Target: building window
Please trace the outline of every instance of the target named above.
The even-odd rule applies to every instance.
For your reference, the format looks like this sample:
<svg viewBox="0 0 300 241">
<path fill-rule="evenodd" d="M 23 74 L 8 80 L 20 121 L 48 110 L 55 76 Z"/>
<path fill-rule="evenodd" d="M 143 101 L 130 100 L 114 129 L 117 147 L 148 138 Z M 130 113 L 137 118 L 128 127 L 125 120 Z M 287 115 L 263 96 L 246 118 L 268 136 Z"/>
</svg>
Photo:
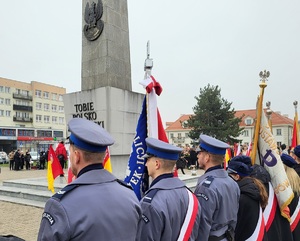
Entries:
<svg viewBox="0 0 300 241">
<path fill-rule="evenodd" d="M 10 87 L 5 87 L 5 93 L 10 93 Z"/>
<path fill-rule="evenodd" d="M 185 133 L 185 138 L 188 138 L 188 133 Z"/>
<path fill-rule="evenodd" d="M 171 133 L 170 136 L 171 139 L 174 138 L 174 133 Z"/>
<path fill-rule="evenodd" d="M 57 105 L 52 105 L 52 112 L 57 112 Z"/>
<path fill-rule="evenodd" d="M 64 124 L 64 117 L 59 117 L 59 124 Z"/>
<path fill-rule="evenodd" d="M 41 97 L 41 90 L 35 90 L 35 93 L 36 97 L 42 98 Z"/>
<path fill-rule="evenodd" d="M 181 138 L 181 133 L 178 133 L 178 138 Z"/>
<path fill-rule="evenodd" d="M 42 103 L 38 102 L 36 102 L 36 110 L 41 110 L 42 108 Z"/>
<path fill-rule="evenodd" d="M 4 116 L 4 110 L 0 110 L 0 116 Z"/>
<path fill-rule="evenodd" d="M 64 106 L 59 106 L 59 112 L 64 112 Z"/>
<path fill-rule="evenodd" d="M 6 113 L 6 117 L 10 117 L 11 115 L 11 111 L 7 110 L 6 111 L 5 115 Z"/>
<path fill-rule="evenodd" d="M 10 102 L 11 104 L 10 99 L 5 99 L 5 104 L 7 105 L 11 105 Z"/>
<path fill-rule="evenodd" d="M 4 104 L 4 98 L 0 98 L 0 104 Z"/>
<path fill-rule="evenodd" d="M 53 131 L 54 138 L 55 137 L 63 137 L 63 131 Z"/>
<path fill-rule="evenodd" d="M 34 130 L 19 129 L 18 132 L 18 136 L 29 136 L 33 137 L 34 135 Z"/>
<path fill-rule="evenodd" d="M 57 117 L 56 116 L 52 116 L 52 123 L 57 124 Z"/>
<path fill-rule="evenodd" d="M 36 115 L 36 122 L 42 122 L 42 115 Z"/>
<path fill-rule="evenodd" d="M 46 116 L 45 114 L 44 119 L 44 123 L 50 123 L 50 116 Z"/>
<path fill-rule="evenodd" d="M 4 90 L 3 86 L 0 86 L 0 92 L 3 92 Z"/>
<path fill-rule="evenodd" d="M 282 134 L 281 129 L 276 129 L 276 134 L 277 136 L 281 136 Z"/>
<path fill-rule="evenodd" d="M 59 101 L 63 101 L 63 96 L 61 95 L 59 95 Z"/>
<path fill-rule="evenodd" d="M 249 130 L 244 130 L 243 133 L 245 137 L 248 137 L 249 135 Z"/>
<path fill-rule="evenodd" d="M 44 111 L 49 111 L 49 104 L 44 103 Z"/>
<path fill-rule="evenodd" d="M 57 100 L 57 94 L 56 93 L 52 93 L 52 100 Z"/>
<path fill-rule="evenodd" d="M 44 92 L 44 97 L 45 99 L 49 99 L 49 92 Z"/>
<path fill-rule="evenodd" d="M 37 133 L 37 137 L 52 137 L 52 131 L 50 131 L 38 130 Z"/>
</svg>

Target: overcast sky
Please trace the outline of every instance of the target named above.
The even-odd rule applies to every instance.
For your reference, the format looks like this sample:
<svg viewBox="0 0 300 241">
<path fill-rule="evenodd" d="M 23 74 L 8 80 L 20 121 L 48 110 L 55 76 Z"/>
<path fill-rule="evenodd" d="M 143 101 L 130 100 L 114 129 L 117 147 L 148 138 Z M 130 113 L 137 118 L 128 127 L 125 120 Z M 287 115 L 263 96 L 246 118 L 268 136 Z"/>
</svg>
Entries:
<svg viewBox="0 0 300 241">
<path fill-rule="evenodd" d="M 128 0 L 129 26 L 133 92 L 145 93 L 143 87 L 138 84 L 145 74 L 143 68 L 146 55 L 146 43 L 150 39 L 150 52 L 154 62 L 153 75 L 163 86 L 164 91 L 158 99 L 158 105 L 164 122 L 176 120 L 182 114 L 191 114 L 196 102 L 194 97 L 199 95 L 199 90 L 209 84 L 220 87 L 222 97 L 228 100 L 236 110 L 255 109 L 256 100 L 259 93 L 260 71 L 265 69 L 271 72 L 265 93 L 264 102 L 271 101 L 271 110 L 294 117 L 293 100 L 300 101 L 300 30 L 300 1 L 294 0 L 287 1 L 277 0 L 225 0 L 208 1 L 196 0 Z M 0 5 L 0 77 L 26 82 L 37 81 L 65 87 L 68 93 L 81 90 L 81 16 L 82 0 L 54 0 L 50 1 L 32 0 L 1 0 Z"/>
</svg>

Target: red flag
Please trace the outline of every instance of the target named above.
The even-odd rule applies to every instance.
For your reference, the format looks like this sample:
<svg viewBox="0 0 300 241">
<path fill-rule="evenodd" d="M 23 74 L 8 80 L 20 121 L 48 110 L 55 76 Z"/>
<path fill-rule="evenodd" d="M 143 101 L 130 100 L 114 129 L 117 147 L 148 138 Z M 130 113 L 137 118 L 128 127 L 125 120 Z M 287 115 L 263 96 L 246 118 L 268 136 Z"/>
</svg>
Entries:
<svg viewBox="0 0 300 241">
<path fill-rule="evenodd" d="M 62 174 L 64 174 L 63 170 L 57 157 L 55 154 L 55 153 L 52 146 L 50 145 L 48 156 L 48 160 L 52 161 L 52 174 L 54 179 L 58 176 Z M 50 159 L 49 157 L 50 155 Z"/>
<path fill-rule="evenodd" d="M 295 148 L 298 144 L 298 140 L 299 142 L 298 137 L 298 116 L 296 112 L 294 119 L 293 129 L 292 138 L 291 148 Z"/>
</svg>

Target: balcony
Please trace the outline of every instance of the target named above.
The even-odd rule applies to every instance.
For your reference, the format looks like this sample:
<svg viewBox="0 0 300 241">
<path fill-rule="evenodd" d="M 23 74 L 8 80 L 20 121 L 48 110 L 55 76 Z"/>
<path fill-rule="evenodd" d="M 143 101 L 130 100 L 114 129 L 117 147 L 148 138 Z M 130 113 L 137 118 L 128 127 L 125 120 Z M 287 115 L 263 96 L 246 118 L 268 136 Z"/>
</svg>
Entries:
<svg viewBox="0 0 300 241">
<path fill-rule="evenodd" d="M 25 111 L 32 112 L 32 106 L 18 105 L 14 104 L 13 106 L 13 110 Z"/>
<path fill-rule="evenodd" d="M 174 143 L 178 144 L 182 144 L 185 143 L 185 138 L 183 137 L 173 137 L 172 139 Z"/>
<path fill-rule="evenodd" d="M 13 119 L 13 121 L 22 122 L 28 122 L 32 123 L 33 121 L 33 119 L 28 117 L 20 117 L 14 116 Z"/>
<path fill-rule="evenodd" d="M 13 93 L 13 98 L 18 99 L 28 100 L 32 101 L 32 96 L 18 93 Z"/>
</svg>

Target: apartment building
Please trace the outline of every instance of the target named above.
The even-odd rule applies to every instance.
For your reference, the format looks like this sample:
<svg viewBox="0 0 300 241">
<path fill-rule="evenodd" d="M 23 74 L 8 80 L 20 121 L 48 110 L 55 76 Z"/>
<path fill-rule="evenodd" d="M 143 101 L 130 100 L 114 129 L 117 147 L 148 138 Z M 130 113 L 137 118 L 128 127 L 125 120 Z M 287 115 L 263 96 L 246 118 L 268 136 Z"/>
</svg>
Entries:
<svg viewBox="0 0 300 241">
<path fill-rule="evenodd" d="M 284 143 L 288 146 L 292 145 L 291 144 L 293 127 L 293 120 L 284 115 L 279 112 L 273 112 L 270 116 L 270 121 L 272 125 L 272 132 L 278 146 Z M 172 122 L 167 122 L 165 130 L 170 143 L 174 145 L 184 147 L 182 146 L 189 145 L 191 146 L 196 142 L 188 137 L 190 129 L 184 127 L 184 123 L 188 120 L 191 115 L 190 114 L 186 114 L 180 116 L 176 121 Z M 256 114 L 256 108 L 251 110 L 240 110 L 236 111 L 235 116 L 239 118 L 242 117 L 242 121 L 240 123 L 240 127 L 245 129 L 237 139 L 241 139 L 240 144 L 249 144 L 252 140 L 254 133 L 254 129 Z M 266 112 L 266 108 L 264 111 Z"/>
<path fill-rule="evenodd" d="M 54 143 L 57 140 L 63 140 L 66 136 L 66 126 L 63 99 L 63 95 L 66 94 L 66 89 L 61 87 L 55 86 L 33 81 L 28 83 L 2 78 L 0 76 L 0 151 L 2 150 L 8 153 L 11 149 L 15 149 L 19 148 L 23 150 L 39 151 L 47 150 L 49 145 Z"/>
</svg>

